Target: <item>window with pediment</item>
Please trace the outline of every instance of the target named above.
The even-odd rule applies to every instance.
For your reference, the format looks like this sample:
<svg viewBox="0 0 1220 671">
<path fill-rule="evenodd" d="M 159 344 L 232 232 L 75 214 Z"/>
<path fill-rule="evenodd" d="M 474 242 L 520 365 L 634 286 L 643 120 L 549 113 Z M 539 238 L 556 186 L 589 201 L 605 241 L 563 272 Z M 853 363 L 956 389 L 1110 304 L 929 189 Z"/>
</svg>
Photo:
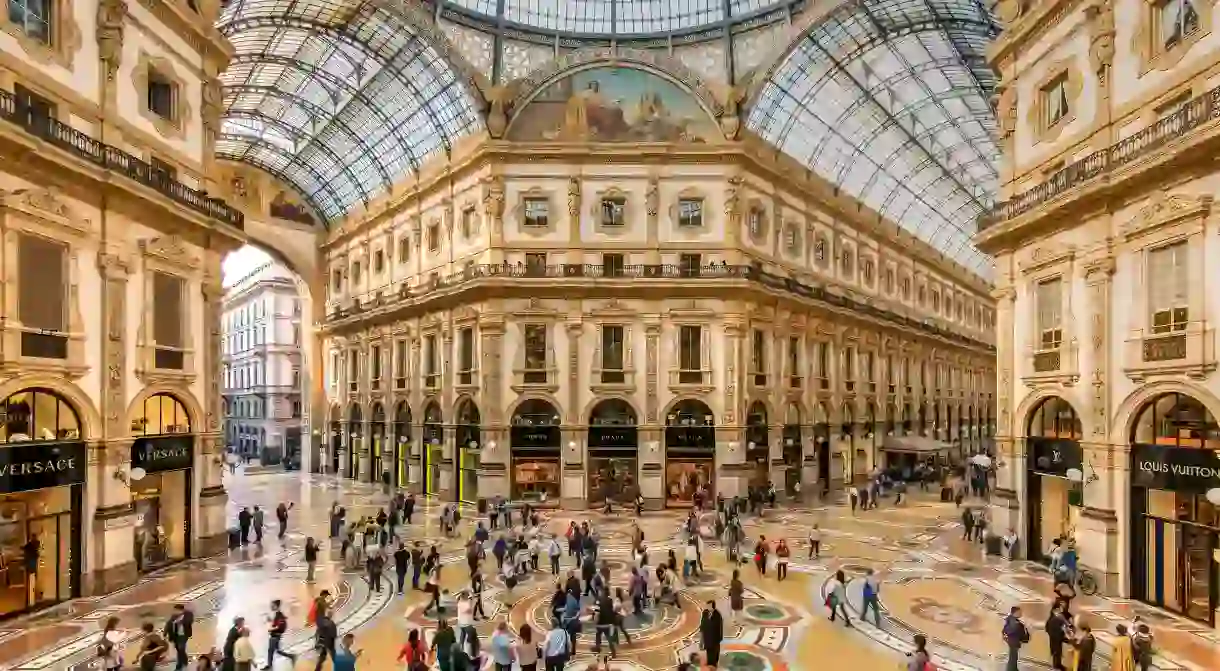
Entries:
<svg viewBox="0 0 1220 671">
<path fill-rule="evenodd" d="M 828 243 L 827 238 L 820 233 L 815 236 L 814 251 L 814 258 L 816 263 L 821 267 L 825 267 L 828 262 Z"/>
<path fill-rule="evenodd" d="M 864 283 L 868 286 L 872 286 L 874 282 L 874 262 L 870 258 L 865 258 L 861 263 L 861 272 Z"/>
</svg>

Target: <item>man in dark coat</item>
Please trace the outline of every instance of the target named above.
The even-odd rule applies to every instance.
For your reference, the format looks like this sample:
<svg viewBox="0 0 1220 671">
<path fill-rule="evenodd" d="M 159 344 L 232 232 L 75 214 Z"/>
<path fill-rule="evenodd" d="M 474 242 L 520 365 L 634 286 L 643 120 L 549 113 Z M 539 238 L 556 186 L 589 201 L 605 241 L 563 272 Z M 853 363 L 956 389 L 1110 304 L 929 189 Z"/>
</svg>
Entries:
<svg viewBox="0 0 1220 671">
<path fill-rule="evenodd" d="M 175 669 L 179 671 L 186 668 L 189 658 L 187 647 L 189 641 L 193 634 L 193 628 L 194 614 L 181 603 L 175 604 L 173 614 L 166 623 L 164 630 L 164 638 L 176 649 Z"/>
<path fill-rule="evenodd" d="M 235 644 L 240 637 L 242 629 L 244 628 L 244 618 L 240 617 L 235 617 L 232 626 L 228 632 L 222 649 L 223 661 L 221 667 L 222 671 L 235 671 L 236 663 L 233 657 Z"/>
<path fill-rule="evenodd" d="M 721 645 L 724 635 L 724 625 L 723 618 L 718 610 L 714 601 L 708 601 L 701 615 L 699 628 L 702 648 L 705 652 L 707 664 L 714 668 L 718 665 Z"/>
</svg>

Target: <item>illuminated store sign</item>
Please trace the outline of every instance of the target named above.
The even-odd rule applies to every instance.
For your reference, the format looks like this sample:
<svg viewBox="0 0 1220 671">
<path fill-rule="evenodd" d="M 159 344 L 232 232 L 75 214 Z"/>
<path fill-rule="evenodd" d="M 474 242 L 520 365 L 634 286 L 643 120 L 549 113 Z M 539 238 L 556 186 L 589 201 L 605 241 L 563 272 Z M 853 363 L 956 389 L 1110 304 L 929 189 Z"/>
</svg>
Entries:
<svg viewBox="0 0 1220 671">
<path fill-rule="evenodd" d="M 1220 487 L 1220 456 L 1215 451 L 1201 448 L 1175 447 L 1147 444 L 1132 445 L 1133 470 L 1132 481 L 1135 486 L 1164 490 L 1197 493 Z"/>
<path fill-rule="evenodd" d="M 40 442 L 36 443 L 11 443 L 0 447 L 0 493 L 14 493 L 64 485 L 84 483 L 87 466 L 87 448 L 84 442 L 64 442 L 50 443 Z"/>
</svg>

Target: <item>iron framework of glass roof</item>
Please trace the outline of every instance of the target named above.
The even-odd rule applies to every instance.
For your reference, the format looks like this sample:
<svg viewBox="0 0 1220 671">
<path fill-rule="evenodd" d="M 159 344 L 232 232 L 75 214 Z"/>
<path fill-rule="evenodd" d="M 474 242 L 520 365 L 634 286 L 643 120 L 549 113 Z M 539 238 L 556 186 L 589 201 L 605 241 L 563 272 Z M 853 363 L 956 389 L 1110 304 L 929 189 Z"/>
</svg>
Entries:
<svg viewBox="0 0 1220 671">
<path fill-rule="evenodd" d="M 971 244 L 977 217 L 992 204 L 998 184 L 995 116 L 988 102 L 996 81 L 984 58 L 986 46 L 1000 31 L 990 11 L 980 0 L 850 0 L 815 26 L 775 70 L 748 113 L 748 127 L 831 182 L 973 272 L 991 279 L 993 262 Z"/>
<path fill-rule="evenodd" d="M 234 0 L 226 5 L 216 25 L 235 48 L 235 57 L 221 77 L 225 113 L 216 148 L 219 157 L 253 164 L 280 178 L 300 191 L 328 223 L 342 217 L 354 204 L 367 202 L 434 152 L 448 149 L 455 140 L 483 124 L 474 99 L 436 48 L 384 4 L 373 0 Z"/>
<path fill-rule="evenodd" d="M 605 37 L 634 38 L 705 31 L 760 18 L 776 10 L 804 4 L 797 0 L 431 0 L 433 4 L 457 14 L 518 33 L 540 33 L 549 35 L 596 39 Z"/>
</svg>

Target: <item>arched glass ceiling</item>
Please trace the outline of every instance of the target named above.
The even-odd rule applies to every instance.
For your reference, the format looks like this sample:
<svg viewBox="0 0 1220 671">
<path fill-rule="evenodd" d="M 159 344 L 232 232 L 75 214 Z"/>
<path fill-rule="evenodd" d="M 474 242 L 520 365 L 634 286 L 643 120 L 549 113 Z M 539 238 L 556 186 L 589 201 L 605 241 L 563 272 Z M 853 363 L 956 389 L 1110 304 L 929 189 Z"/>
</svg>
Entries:
<svg viewBox="0 0 1220 671">
<path fill-rule="evenodd" d="M 439 0 L 439 4 L 498 23 L 502 17 L 506 25 L 560 34 L 600 36 L 613 35 L 647 35 L 678 32 L 713 26 L 728 21 L 753 16 L 775 7 L 794 4 L 794 0 Z"/>
<path fill-rule="evenodd" d="M 237 53 L 221 77 L 225 113 L 216 149 L 218 156 L 256 165 L 283 179 L 303 193 L 328 222 L 341 218 L 355 203 L 366 203 L 436 150 L 444 148 L 482 123 L 471 95 L 436 49 L 389 9 L 375 0 L 234 0 L 225 7 L 217 24 Z"/>
<path fill-rule="evenodd" d="M 998 186 L 997 169 L 996 119 L 988 101 L 996 81 L 984 58 L 985 47 L 999 32 L 991 13 L 979 0 L 850 0 L 818 24 L 775 71 L 750 111 L 747 126 L 889 219 L 895 221 L 965 267 L 990 280 L 993 261 L 970 244 L 977 216 L 992 203 Z"/>
</svg>

